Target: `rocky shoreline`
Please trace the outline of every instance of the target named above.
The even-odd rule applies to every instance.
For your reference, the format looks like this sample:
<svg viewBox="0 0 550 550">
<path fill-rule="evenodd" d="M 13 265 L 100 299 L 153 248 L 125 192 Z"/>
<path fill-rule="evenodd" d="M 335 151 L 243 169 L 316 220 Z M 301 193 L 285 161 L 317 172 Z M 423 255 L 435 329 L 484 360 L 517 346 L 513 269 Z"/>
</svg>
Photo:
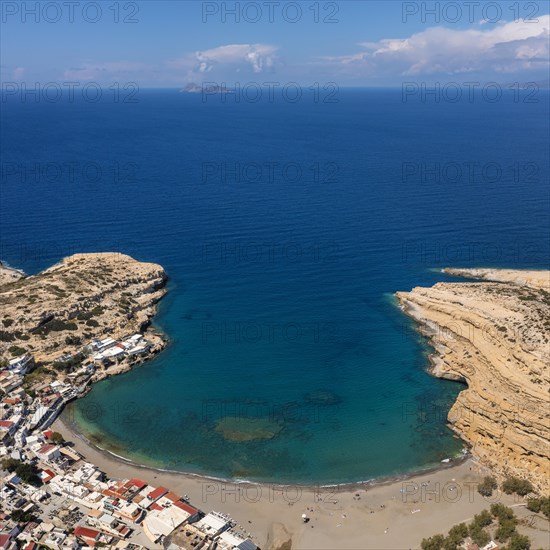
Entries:
<svg viewBox="0 0 550 550">
<path fill-rule="evenodd" d="M 446 273 L 480 279 L 484 282 L 438 283 L 430 288 L 416 288 L 409 292 L 398 292 L 397 297 L 405 313 L 419 323 L 421 333 L 427 337 L 435 352 L 430 357 L 430 372 L 435 376 L 464 382 L 467 386 L 459 395 L 448 415 L 449 426 L 470 446 L 473 455 L 501 477 L 512 475 L 529 479 L 538 490 L 546 494 L 550 488 L 549 446 L 550 426 L 548 407 L 550 380 L 548 368 L 550 328 L 550 272 L 488 269 L 447 269 Z"/>
<path fill-rule="evenodd" d="M 66 377 L 78 367 L 92 363 L 91 353 L 82 351 L 93 341 L 109 338 L 117 340 L 139 333 L 151 344 L 145 353 L 114 358 L 95 365 L 95 371 L 85 383 L 94 382 L 129 370 L 160 352 L 168 343 L 166 336 L 150 326 L 157 309 L 157 304 L 166 293 L 167 276 L 163 268 L 156 264 L 139 262 L 129 256 L 118 253 L 95 253 L 91 254 L 76 254 L 35 275 L 18 277 L 0 286 L 0 305 L 3 311 L 0 329 L 0 359 L 5 362 L 26 354 L 32 356 L 35 367 L 31 374 L 33 385 L 53 377 Z"/>
<path fill-rule="evenodd" d="M 544 366 L 549 357 L 545 348 L 550 306 L 548 289 L 536 281 L 545 281 L 549 272 L 537 272 L 534 277 L 503 274 L 504 282 L 494 282 L 495 271 L 485 274 L 453 269 L 453 274 L 492 279 L 481 283 L 440 283 L 431 288 L 396 294 L 405 312 L 419 323 L 419 330 L 428 337 L 436 352 L 430 357 L 432 374 L 467 383 L 448 415 L 452 428 L 471 445 L 474 461 L 465 456 L 425 471 L 340 486 L 288 486 L 217 479 L 154 468 L 132 462 L 93 444 L 58 417 L 52 427 L 71 442 L 71 447 L 115 481 L 141 477 L 152 486 L 165 485 L 210 508 L 221 508 L 242 524 L 256 531 L 255 542 L 270 549 L 355 547 L 392 548 L 403 547 L 403 540 L 418 540 L 433 533 L 434 525 L 443 530 L 488 506 L 486 500 L 472 489 L 491 471 L 501 475 L 518 475 L 529 479 L 540 492 L 547 492 L 548 420 L 544 407 L 550 385 Z M 0 303 L 3 307 L 1 357 L 11 356 L 15 345 L 37 360 L 25 378 L 31 378 L 27 391 L 61 380 L 75 384 L 70 400 L 84 395 L 99 380 L 125 372 L 151 358 L 168 344 L 165 336 L 150 326 L 159 300 L 165 295 L 167 278 L 161 266 L 142 263 L 122 254 L 78 254 L 35 276 L 22 276 L 0 287 Z M 58 354 L 75 356 L 88 340 L 118 339 L 123 343 L 137 333 L 154 344 L 143 354 L 98 362 L 96 351 L 87 352 L 84 362 L 94 363 L 94 370 L 75 380 L 82 363 L 58 366 Z M 448 487 L 469 494 L 469 499 L 444 499 Z M 530 535 L 542 539 L 545 531 L 536 526 L 527 528 Z M 301 513 L 311 516 L 311 526 L 303 523 Z M 500 495 L 502 501 L 512 505 L 512 497 Z M 299 494 L 296 501 L 289 502 L 287 494 Z M 225 494 L 237 495 L 234 500 L 226 499 Z"/>
</svg>

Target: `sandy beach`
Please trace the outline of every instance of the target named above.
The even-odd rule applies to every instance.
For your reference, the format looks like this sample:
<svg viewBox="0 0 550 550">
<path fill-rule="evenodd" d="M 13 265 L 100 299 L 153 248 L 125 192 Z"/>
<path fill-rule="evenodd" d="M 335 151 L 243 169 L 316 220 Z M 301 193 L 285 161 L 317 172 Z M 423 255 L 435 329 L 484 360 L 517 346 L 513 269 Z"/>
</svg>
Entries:
<svg viewBox="0 0 550 550">
<path fill-rule="evenodd" d="M 306 487 L 226 482 L 179 473 L 166 472 L 131 464 L 93 446 L 67 426 L 61 419 L 57 419 L 52 428 L 74 443 L 74 448 L 113 479 L 138 477 L 155 486 L 163 485 L 179 494 L 188 496 L 192 504 L 204 511 L 216 510 L 229 513 L 245 531 L 250 532 L 255 543 L 263 549 L 278 549 L 291 539 L 292 548 L 304 550 L 343 549 L 405 549 L 418 548 L 422 538 L 438 533 L 444 533 L 455 524 L 469 520 L 476 513 L 498 501 L 514 507 L 520 517 L 528 516 L 528 512 L 518 499 L 511 496 L 499 494 L 487 499 L 477 493 L 476 484 L 487 471 L 470 458 L 457 465 L 392 482 L 329 488 Z M 546 525 L 541 519 L 533 528 L 524 528 L 537 547 L 548 548 Z M 312 519 L 304 524 L 301 518 L 304 513 Z"/>
</svg>

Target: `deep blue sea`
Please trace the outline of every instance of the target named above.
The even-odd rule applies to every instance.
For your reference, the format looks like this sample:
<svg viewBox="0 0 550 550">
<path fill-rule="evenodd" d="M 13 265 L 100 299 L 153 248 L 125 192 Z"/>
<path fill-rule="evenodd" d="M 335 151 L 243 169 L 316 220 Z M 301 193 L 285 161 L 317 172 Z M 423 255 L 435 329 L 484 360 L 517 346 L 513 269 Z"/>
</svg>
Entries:
<svg viewBox="0 0 550 550">
<path fill-rule="evenodd" d="M 549 92 L 540 90 L 534 103 L 518 101 L 510 91 L 494 104 L 478 96 L 455 103 L 414 98 L 403 103 L 401 90 L 340 90 L 335 103 L 316 102 L 310 94 L 294 104 L 280 99 L 237 103 L 234 97 L 185 94 L 172 90 L 140 91 L 135 103 L 116 102 L 109 93 L 100 101 L 21 102 L 16 96 L 1 104 L 0 258 L 32 274 L 75 252 L 121 251 L 141 260 L 162 263 L 171 279 L 156 322 L 171 338 L 171 345 L 154 360 L 130 373 L 102 382 L 66 412 L 91 439 L 116 453 L 160 467 L 225 477 L 275 481 L 341 483 L 397 474 L 428 467 L 460 452 L 462 444 L 446 426 L 446 412 L 463 386 L 427 375 L 429 349 L 394 303 L 393 292 L 451 279 L 438 271 L 445 266 L 489 266 L 548 269 L 550 213 L 549 176 Z"/>
</svg>

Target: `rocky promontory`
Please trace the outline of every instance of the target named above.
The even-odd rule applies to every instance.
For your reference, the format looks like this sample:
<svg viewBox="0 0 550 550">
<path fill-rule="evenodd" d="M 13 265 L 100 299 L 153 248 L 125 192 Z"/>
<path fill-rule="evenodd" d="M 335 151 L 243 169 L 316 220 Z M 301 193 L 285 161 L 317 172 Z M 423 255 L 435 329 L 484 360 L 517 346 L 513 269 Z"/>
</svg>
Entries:
<svg viewBox="0 0 550 550">
<path fill-rule="evenodd" d="M 430 288 L 417 287 L 410 292 L 398 292 L 397 296 L 405 312 L 419 323 L 421 332 L 427 336 L 435 352 L 431 357 L 431 372 L 436 376 L 463 381 L 468 385 L 459 395 L 448 415 L 449 424 L 472 448 L 473 455 L 499 475 L 512 475 L 529 479 L 537 489 L 546 492 L 550 489 L 550 409 L 548 405 L 550 397 L 550 272 L 488 269 L 446 269 L 447 273 L 484 280 L 480 282 L 439 283 Z"/>
<path fill-rule="evenodd" d="M 117 340 L 138 333 L 145 335 L 155 351 L 161 350 L 165 343 L 163 336 L 150 328 L 150 322 L 156 311 L 156 304 L 165 293 L 166 274 L 160 265 L 140 262 L 126 255 L 118 253 L 73 254 L 52 267 L 32 276 L 13 276 L 0 282 L 0 360 L 5 363 L 22 354 L 31 354 L 36 365 L 48 366 L 58 361 L 60 356 L 71 356 L 76 354 L 92 340 L 110 338 Z"/>
</svg>

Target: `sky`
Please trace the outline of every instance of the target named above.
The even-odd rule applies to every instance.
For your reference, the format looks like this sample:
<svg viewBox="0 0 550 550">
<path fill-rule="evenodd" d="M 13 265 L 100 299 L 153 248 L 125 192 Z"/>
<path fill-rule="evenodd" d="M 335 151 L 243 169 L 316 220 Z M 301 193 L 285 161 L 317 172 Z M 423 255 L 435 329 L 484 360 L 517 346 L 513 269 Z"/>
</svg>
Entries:
<svg viewBox="0 0 550 550">
<path fill-rule="evenodd" d="M 207 1 L 183 0 L 77 2 L 73 1 L 18 1 L 2 0 L 0 28 L 0 77 L 3 86 L 13 82 L 30 86 L 52 82 L 96 82 L 102 84 L 135 82 L 140 87 L 182 87 L 189 83 L 225 83 L 229 88 L 238 83 L 297 82 L 303 85 L 334 82 L 340 86 L 401 86 L 403 82 L 531 82 L 548 83 L 549 72 L 550 12 L 548 1 L 491 2 L 486 0 L 445 2 L 385 0 L 297 1 Z"/>
</svg>

